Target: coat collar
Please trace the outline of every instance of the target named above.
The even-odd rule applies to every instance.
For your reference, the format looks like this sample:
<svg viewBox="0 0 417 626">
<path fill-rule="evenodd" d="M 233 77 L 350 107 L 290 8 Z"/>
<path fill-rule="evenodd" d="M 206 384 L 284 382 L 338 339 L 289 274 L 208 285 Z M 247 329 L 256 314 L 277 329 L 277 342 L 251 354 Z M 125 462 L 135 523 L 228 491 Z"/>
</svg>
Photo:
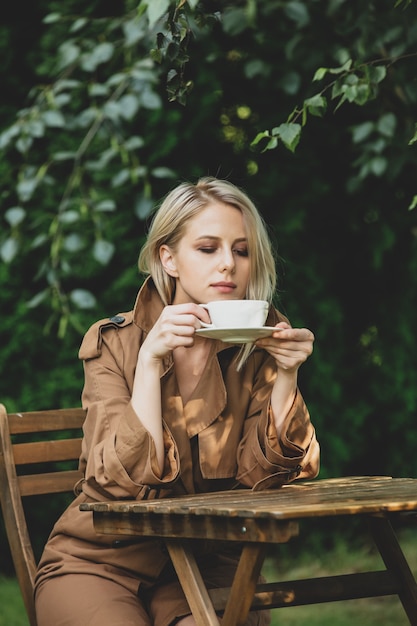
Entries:
<svg viewBox="0 0 417 626">
<path fill-rule="evenodd" d="M 133 320 L 135 324 L 145 332 L 147 333 L 151 330 L 161 313 L 164 307 L 162 300 L 151 277 L 148 277 L 143 284 L 137 296 L 133 311 Z"/>
</svg>

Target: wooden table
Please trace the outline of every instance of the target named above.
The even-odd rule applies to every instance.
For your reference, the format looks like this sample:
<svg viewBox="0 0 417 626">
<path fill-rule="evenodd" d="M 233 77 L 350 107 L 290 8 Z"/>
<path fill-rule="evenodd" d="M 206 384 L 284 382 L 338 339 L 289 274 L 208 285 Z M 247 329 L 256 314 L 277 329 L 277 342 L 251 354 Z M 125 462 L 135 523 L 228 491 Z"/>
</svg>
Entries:
<svg viewBox="0 0 417 626">
<path fill-rule="evenodd" d="M 271 608 L 394 594 L 399 596 L 411 625 L 417 625 L 417 586 L 389 519 L 404 512 L 417 512 L 417 479 L 381 477 L 350 477 L 345 478 L 299 482 L 274 490 L 261 491 L 239 490 L 156 500 L 86 503 L 79 508 L 84 511 L 93 511 L 94 524 L 97 532 L 105 534 L 163 538 L 198 626 L 218 626 L 219 621 L 215 611 L 223 613 L 222 626 L 242 626 L 250 609 Z M 285 543 L 297 534 L 299 521 L 308 518 L 320 518 L 330 516 L 364 517 L 369 523 L 370 529 L 386 568 L 381 571 L 355 573 L 305 580 L 258 585 L 257 582 L 269 544 Z M 207 590 L 187 540 L 197 538 L 243 542 L 243 548 L 234 580 L 230 588 Z"/>
</svg>

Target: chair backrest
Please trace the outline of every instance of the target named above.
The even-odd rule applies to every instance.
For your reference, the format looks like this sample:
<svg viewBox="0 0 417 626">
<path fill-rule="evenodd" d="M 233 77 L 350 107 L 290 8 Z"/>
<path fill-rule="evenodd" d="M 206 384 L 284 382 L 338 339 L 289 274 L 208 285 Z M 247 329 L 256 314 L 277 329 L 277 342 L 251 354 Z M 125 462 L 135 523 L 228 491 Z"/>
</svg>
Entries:
<svg viewBox="0 0 417 626">
<path fill-rule="evenodd" d="M 0 404 L 0 498 L 5 528 L 16 574 L 31 626 L 36 626 L 33 593 L 34 581 L 37 565 L 23 507 L 22 498 L 26 496 L 71 492 L 82 475 L 78 468 L 78 461 L 81 450 L 82 433 L 81 428 L 85 418 L 85 411 L 80 408 L 61 409 L 8 414 L 4 405 Z"/>
</svg>

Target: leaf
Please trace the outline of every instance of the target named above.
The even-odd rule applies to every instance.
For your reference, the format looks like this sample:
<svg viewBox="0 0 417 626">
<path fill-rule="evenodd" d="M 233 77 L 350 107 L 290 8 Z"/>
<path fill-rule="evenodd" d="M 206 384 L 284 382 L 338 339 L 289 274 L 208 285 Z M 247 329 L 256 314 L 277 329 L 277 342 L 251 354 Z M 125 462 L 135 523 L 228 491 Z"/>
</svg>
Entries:
<svg viewBox="0 0 417 626">
<path fill-rule="evenodd" d="M 94 295 L 89 291 L 84 289 L 78 288 L 80 289 L 75 289 L 69 293 L 70 300 L 79 308 L 82 309 L 90 309 L 96 307 L 96 299 Z"/>
<path fill-rule="evenodd" d="M 378 83 L 382 81 L 386 76 L 387 71 L 385 66 L 381 65 L 377 66 L 370 66 L 369 69 L 368 73 L 370 81 L 374 83 Z"/>
<path fill-rule="evenodd" d="M 3 149 L 10 144 L 11 140 L 19 134 L 20 130 L 17 124 L 14 124 L 0 134 L 0 147 L 1 151 Z"/>
<path fill-rule="evenodd" d="M 30 200 L 36 188 L 38 182 L 36 178 L 27 178 L 19 181 L 16 188 L 19 199 L 23 202 Z"/>
<path fill-rule="evenodd" d="M 138 136 L 131 136 L 124 142 L 124 146 L 126 150 L 131 151 L 138 149 L 144 146 L 145 142 L 143 138 Z"/>
<path fill-rule="evenodd" d="M 372 97 L 372 92 L 369 85 L 366 82 L 355 87 L 356 91 L 356 94 L 354 98 L 354 102 L 360 106 L 366 104 Z"/>
<path fill-rule="evenodd" d="M 62 107 L 69 103 L 71 100 L 71 95 L 67 93 L 61 93 L 56 96 L 55 97 L 54 102 L 57 107 Z"/>
<path fill-rule="evenodd" d="M 22 207 L 16 206 L 12 207 L 5 212 L 5 218 L 8 223 L 13 227 L 17 226 L 19 224 L 23 221 L 26 216 L 26 211 Z"/>
<path fill-rule="evenodd" d="M 53 86 L 53 90 L 56 95 L 64 90 L 73 90 L 82 85 L 81 81 L 73 79 L 67 78 L 59 78 Z"/>
<path fill-rule="evenodd" d="M 48 288 L 36 294 L 26 303 L 26 306 L 30 309 L 35 308 L 41 304 L 46 298 L 49 292 Z"/>
<path fill-rule="evenodd" d="M 75 158 L 76 154 L 75 152 L 67 152 L 61 151 L 63 152 L 57 152 L 53 154 L 52 155 L 52 159 L 55 161 L 60 161 L 71 160 Z"/>
<path fill-rule="evenodd" d="M 223 11 L 222 18 L 222 25 L 223 29 L 226 33 L 232 37 L 238 35 L 244 31 L 247 26 L 247 22 L 244 10 L 241 8 L 228 7 Z"/>
<path fill-rule="evenodd" d="M 414 209 L 417 205 L 417 195 L 414 195 L 414 196 L 408 208 L 410 211 Z"/>
<path fill-rule="evenodd" d="M 327 72 L 329 72 L 329 69 L 324 67 L 321 67 L 316 70 L 314 75 L 313 77 L 313 81 L 319 81 L 323 79 Z"/>
<path fill-rule="evenodd" d="M 33 138 L 30 136 L 21 136 L 16 142 L 16 147 L 19 152 L 23 154 L 27 152 L 29 150 L 33 143 Z"/>
<path fill-rule="evenodd" d="M 79 18 L 75 20 L 75 22 L 71 25 L 70 30 L 70 32 L 76 32 L 82 29 L 88 22 L 87 18 Z"/>
<path fill-rule="evenodd" d="M 45 126 L 42 120 L 40 119 L 32 119 L 25 127 L 26 132 L 33 137 L 38 138 L 42 137 L 44 136 Z"/>
<path fill-rule="evenodd" d="M 77 126 L 83 128 L 91 125 L 96 119 L 99 115 L 98 110 L 90 107 L 80 112 L 80 114 L 75 117 L 75 122 Z"/>
<path fill-rule="evenodd" d="M 149 23 L 149 27 L 152 29 L 161 17 L 169 11 L 170 0 L 149 0 L 146 12 L 148 17 Z"/>
<path fill-rule="evenodd" d="M 279 126 L 277 130 L 279 137 L 287 148 L 292 152 L 294 152 L 296 147 L 298 144 L 301 136 L 301 132 L 302 128 L 300 124 L 294 123 L 284 123 Z"/>
<path fill-rule="evenodd" d="M 46 126 L 60 128 L 65 127 L 65 117 L 60 111 L 56 110 L 47 110 L 42 113 L 42 119 L 46 125 Z"/>
<path fill-rule="evenodd" d="M 65 237 L 63 243 L 63 247 L 66 251 L 74 253 L 82 250 L 84 246 L 84 242 L 81 236 L 77 233 L 72 233 Z"/>
<path fill-rule="evenodd" d="M 413 137 L 409 140 L 408 145 L 412 145 L 417 142 L 417 123 L 415 123 L 414 132 L 414 133 Z"/>
<path fill-rule="evenodd" d="M 373 158 L 372 158 L 369 164 L 370 171 L 376 176 L 380 176 L 386 171 L 387 165 L 388 163 L 386 158 L 382 156 L 377 156 Z"/>
<path fill-rule="evenodd" d="M 131 181 L 135 183 L 136 184 L 137 183 L 139 179 L 143 178 L 147 175 L 148 171 L 147 167 L 145 166 L 140 165 L 136 167 L 134 167 L 131 171 Z"/>
<path fill-rule="evenodd" d="M 110 87 L 116 87 L 123 83 L 126 79 L 127 77 L 125 73 L 121 72 L 117 72 L 117 73 L 111 75 L 107 81 L 106 80 L 106 85 Z"/>
<path fill-rule="evenodd" d="M 115 245 L 108 241 L 102 240 L 98 240 L 94 243 L 92 252 L 94 259 L 104 266 L 108 264 L 112 257 L 114 253 L 115 249 Z"/>
<path fill-rule="evenodd" d="M 119 187 L 129 180 L 130 174 L 129 170 L 125 168 L 124 168 L 114 175 L 111 181 L 112 188 L 113 187 Z"/>
<path fill-rule="evenodd" d="M 372 121 L 367 121 L 352 128 L 352 139 L 353 143 L 359 143 L 368 138 L 374 129 L 375 125 Z"/>
<path fill-rule="evenodd" d="M 43 19 L 42 22 L 45 24 L 51 24 L 57 22 L 61 19 L 61 15 L 58 13 L 54 12 L 54 13 L 47 14 Z"/>
<path fill-rule="evenodd" d="M 59 58 L 58 68 L 63 69 L 74 63 L 74 62 L 80 58 L 81 52 L 80 48 L 70 40 L 65 42 L 61 44 L 58 50 Z"/>
<path fill-rule="evenodd" d="M 93 83 L 88 86 L 89 95 L 92 97 L 107 97 L 109 93 L 109 87 L 107 84 Z"/>
<path fill-rule="evenodd" d="M 133 19 L 123 23 L 123 29 L 125 40 L 125 46 L 128 47 L 132 46 L 139 42 L 143 38 L 144 32 L 143 34 L 143 29 L 137 19 Z"/>
<path fill-rule="evenodd" d="M 48 241 L 48 238 L 46 234 L 42 233 L 40 233 L 31 241 L 30 246 L 31 249 L 35 249 L 41 246 Z"/>
<path fill-rule="evenodd" d="M 262 139 L 267 138 L 271 135 L 270 134 L 269 131 L 265 130 L 266 131 L 259 132 L 252 141 L 251 144 L 252 147 L 257 145 Z"/>
<path fill-rule="evenodd" d="M 343 92 L 344 84 L 342 79 L 337 79 L 333 85 L 332 87 L 331 96 L 332 99 L 335 99 L 340 96 Z"/>
<path fill-rule="evenodd" d="M 142 220 L 147 218 L 150 214 L 153 208 L 153 199 L 142 196 L 136 201 L 134 209 L 135 214 L 138 218 Z"/>
<path fill-rule="evenodd" d="M 104 212 L 111 212 L 115 210 L 116 208 L 116 204 L 114 201 L 110 199 L 105 199 L 107 200 L 103 200 L 95 205 L 94 208 L 95 211 Z"/>
<path fill-rule="evenodd" d="M 152 91 L 149 88 L 142 91 L 141 100 L 143 107 L 149 110 L 156 110 L 162 108 L 162 104 L 160 96 L 156 93 Z"/>
<path fill-rule="evenodd" d="M 336 68 L 332 68 L 328 69 L 329 73 L 337 75 L 349 72 L 350 69 L 352 65 L 353 60 L 349 58 L 345 63 L 340 66 Z"/>
<path fill-rule="evenodd" d="M 5 263 L 10 263 L 16 256 L 19 249 L 19 245 L 16 238 L 8 238 L 1 244 L 0 251 L 0 256 Z"/>
<path fill-rule="evenodd" d="M 306 26 L 310 22 L 310 18 L 306 4 L 303 3 L 297 0 L 291 0 L 284 3 L 284 10 L 287 16 L 295 22 L 299 28 Z"/>
<path fill-rule="evenodd" d="M 151 174 L 156 178 L 161 178 L 159 179 L 168 178 L 174 178 L 175 174 L 173 170 L 169 168 L 161 166 L 152 169 Z"/>
<path fill-rule="evenodd" d="M 304 105 L 308 110 L 310 114 L 320 117 L 324 115 L 327 107 L 327 102 L 326 98 L 319 94 L 314 95 L 316 96 L 309 98 L 304 101 Z"/>
<path fill-rule="evenodd" d="M 109 101 L 104 104 L 103 109 L 104 115 L 115 123 L 119 120 L 123 113 L 122 107 L 121 107 L 119 102 Z"/>
<path fill-rule="evenodd" d="M 71 224 L 76 222 L 80 220 L 80 215 L 78 211 L 72 210 L 67 210 L 69 211 L 65 211 L 59 215 L 59 221 L 63 224 Z"/>
<path fill-rule="evenodd" d="M 389 112 L 380 117 L 376 125 L 379 132 L 383 135 L 387 137 L 392 137 L 394 136 L 397 124 L 397 118 L 393 113 Z"/>
<path fill-rule="evenodd" d="M 301 85 L 301 77 L 299 73 L 294 71 L 285 73 L 280 82 L 282 88 L 286 93 L 290 95 L 294 95 L 299 92 Z"/>
<path fill-rule="evenodd" d="M 132 94 L 126 94 L 120 98 L 119 103 L 121 115 L 125 120 L 131 120 L 136 114 L 139 108 L 139 100 L 137 96 Z"/>
<path fill-rule="evenodd" d="M 95 47 L 90 53 L 85 53 L 82 55 L 81 68 L 88 72 L 92 72 L 96 70 L 99 65 L 108 62 L 112 58 L 114 51 L 114 45 L 109 42 L 102 42 Z"/>
</svg>

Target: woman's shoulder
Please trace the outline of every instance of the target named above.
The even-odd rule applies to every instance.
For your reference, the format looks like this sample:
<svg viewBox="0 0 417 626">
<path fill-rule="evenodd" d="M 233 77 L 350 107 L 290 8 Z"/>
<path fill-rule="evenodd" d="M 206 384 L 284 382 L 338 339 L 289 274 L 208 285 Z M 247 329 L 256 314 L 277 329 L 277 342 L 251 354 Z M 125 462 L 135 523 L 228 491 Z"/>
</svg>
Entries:
<svg viewBox="0 0 417 626">
<path fill-rule="evenodd" d="M 85 334 L 79 350 L 79 358 L 82 360 L 87 360 L 99 357 L 101 353 L 102 342 L 104 333 L 114 332 L 118 333 L 122 329 L 127 329 L 133 325 L 133 311 L 119 313 L 111 317 L 101 319 L 92 324 Z"/>
</svg>

